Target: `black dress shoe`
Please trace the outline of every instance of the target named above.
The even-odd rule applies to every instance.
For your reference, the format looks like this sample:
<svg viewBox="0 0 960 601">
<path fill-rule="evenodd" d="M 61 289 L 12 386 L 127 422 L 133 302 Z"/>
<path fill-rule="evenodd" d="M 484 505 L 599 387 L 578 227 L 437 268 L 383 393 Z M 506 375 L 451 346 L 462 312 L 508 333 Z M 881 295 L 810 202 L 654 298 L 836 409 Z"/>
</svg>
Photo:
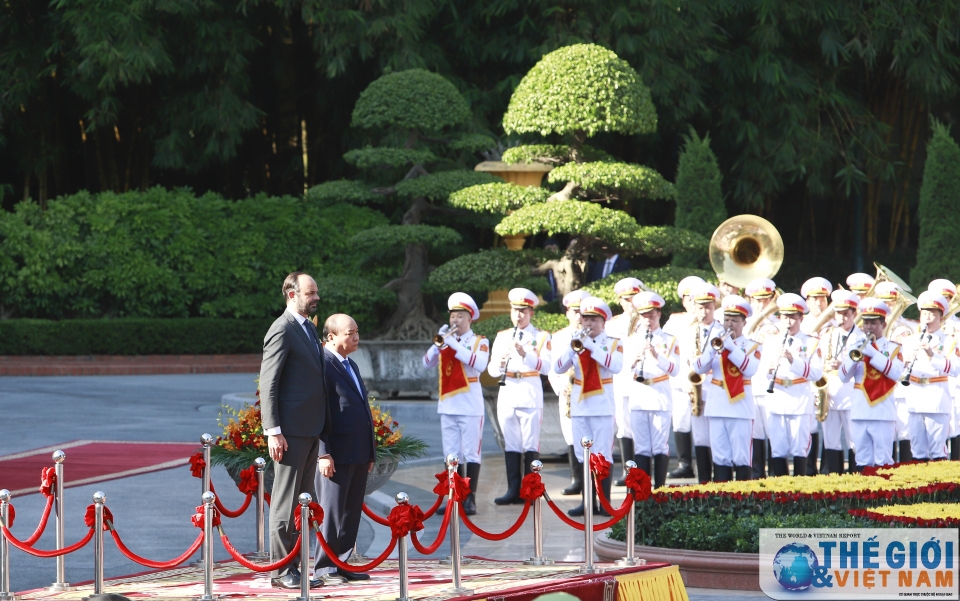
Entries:
<svg viewBox="0 0 960 601">
<path fill-rule="evenodd" d="M 278 578 L 271 578 L 271 585 L 276 588 L 285 589 L 299 589 L 301 585 L 300 576 L 298 573 L 290 572 L 283 576 Z"/>
<path fill-rule="evenodd" d="M 336 573 L 325 573 L 320 578 L 324 585 L 339 585 L 347 583 L 347 578 Z"/>
<path fill-rule="evenodd" d="M 370 576 L 366 573 L 357 573 L 349 572 L 338 568 L 337 574 L 343 577 L 348 581 L 362 581 L 369 580 Z"/>
</svg>

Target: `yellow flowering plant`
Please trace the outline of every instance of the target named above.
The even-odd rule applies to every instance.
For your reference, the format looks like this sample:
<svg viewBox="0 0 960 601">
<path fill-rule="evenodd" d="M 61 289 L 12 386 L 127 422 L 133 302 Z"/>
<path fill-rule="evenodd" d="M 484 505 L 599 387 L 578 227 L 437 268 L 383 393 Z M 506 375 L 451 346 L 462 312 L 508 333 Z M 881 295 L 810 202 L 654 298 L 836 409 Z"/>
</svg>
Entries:
<svg viewBox="0 0 960 601">
<path fill-rule="evenodd" d="M 885 524 L 902 524 L 919 527 L 957 527 L 960 523 L 960 503 L 927 503 L 914 504 L 879 507 L 872 509 L 852 509 L 848 512 L 854 516 L 867 518 Z"/>
</svg>

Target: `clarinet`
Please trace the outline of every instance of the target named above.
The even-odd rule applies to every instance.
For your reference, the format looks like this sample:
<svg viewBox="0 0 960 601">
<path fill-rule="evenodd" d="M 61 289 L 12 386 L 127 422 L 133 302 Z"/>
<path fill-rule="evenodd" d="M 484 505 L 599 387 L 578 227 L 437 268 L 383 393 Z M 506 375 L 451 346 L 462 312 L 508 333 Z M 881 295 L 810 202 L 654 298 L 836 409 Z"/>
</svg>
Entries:
<svg viewBox="0 0 960 601">
<path fill-rule="evenodd" d="M 780 363 L 779 358 L 776 365 L 772 376 L 769 382 L 769 385 L 767 389 L 767 394 L 772 394 L 774 391 L 775 382 L 779 367 Z M 790 335 L 788 330 L 785 334 L 783 340 L 781 344 L 781 359 L 782 357 L 782 353 L 788 343 L 788 339 Z"/>
<path fill-rule="evenodd" d="M 916 353 L 908 368 L 904 377 L 901 383 L 904 386 L 909 386 L 911 374 L 917 359 L 920 353 L 920 349 L 918 348 Z M 920 333 L 920 340 L 922 343 L 923 336 L 926 335 L 927 330 L 928 326 L 924 325 Z"/>
<path fill-rule="evenodd" d="M 506 368 L 508 364 L 509 360 L 509 356 L 513 349 L 510 349 L 502 361 L 501 367 L 501 371 L 502 371 L 498 385 L 502 387 L 506 385 L 506 381 L 507 375 Z M 514 342 L 516 339 L 516 335 L 518 330 L 519 324 L 516 324 L 515 328 L 511 337 L 511 342 Z"/>
<path fill-rule="evenodd" d="M 644 367 L 646 356 L 646 352 L 642 352 L 642 359 L 640 360 L 640 364 L 639 373 L 635 376 L 634 380 L 641 383 L 645 383 L 644 373 Z M 648 329 L 645 336 L 645 340 L 648 345 L 652 341 L 653 337 L 652 331 Z"/>
</svg>

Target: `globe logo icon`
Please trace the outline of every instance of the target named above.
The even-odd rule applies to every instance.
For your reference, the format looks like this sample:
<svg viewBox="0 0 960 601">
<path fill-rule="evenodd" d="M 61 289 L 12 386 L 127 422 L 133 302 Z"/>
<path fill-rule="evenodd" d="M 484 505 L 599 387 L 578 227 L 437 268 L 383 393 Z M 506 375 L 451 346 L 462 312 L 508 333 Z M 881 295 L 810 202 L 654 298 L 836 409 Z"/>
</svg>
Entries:
<svg viewBox="0 0 960 601">
<path fill-rule="evenodd" d="M 795 591 L 806 590 L 812 584 L 815 570 L 819 565 L 819 559 L 810 547 L 804 544 L 795 542 L 782 547 L 775 556 L 773 562 L 773 572 L 779 584 L 788 590 Z"/>
</svg>

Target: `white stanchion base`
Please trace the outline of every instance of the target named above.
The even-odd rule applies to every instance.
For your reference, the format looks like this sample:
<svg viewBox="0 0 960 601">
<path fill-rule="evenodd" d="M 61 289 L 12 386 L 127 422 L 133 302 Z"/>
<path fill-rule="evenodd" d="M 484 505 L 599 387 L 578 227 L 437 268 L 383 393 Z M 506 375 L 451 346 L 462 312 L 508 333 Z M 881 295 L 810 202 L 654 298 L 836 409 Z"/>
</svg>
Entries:
<svg viewBox="0 0 960 601">
<path fill-rule="evenodd" d="M 554 560 L 543 557 L 532 557 L 534 558 L 529 558 L 523 561 L 523 565 L 544 566 L 554 565 Z"/>
<path fill-rule="evenodd" d="M 221 598 L 218 596 L 211 596 L 203 595 L 199 597 L 194 597 L 195 601 L 219 601 Z"/>
<path fill-rule="evenodd" d="M 77 587 L 73 586 L 68 583 L 53 583 L 52 585 L 44 590 L 51 592 L 57 592 L 74 591 Z"/>
<path fill-rule="evenodd" d="M 0 594 L 0 601 L 19 601 L 20 597 L 17 596 L 12 594 Z"/>
<path fill-rule="evenodd" d="M 578 568 L 578 572 L 582 574 L 601 574 L 605 572 L 605 568 L 601 568 L 596 566 L 588 567 L 584 565 Z"/>
<path fill-rule="evenodd" d="M 616 561 L 615 565 L 623 567 L 629 567 L 641 565 L 645 565 L 647 560 L 635 558 L 629 558 L 625 557 L 621 559 Z"/>
<path fill-rule="evenodd" d="M 445 558 L 438 560 L 439 565 L 448 566 L 452 565 L 452 558 L 449 556 L 445 557 Z M 466 558 L 461 558 L 461 565 L 473 563 L 473 560 Z"/>
<path fill-rule="evenodd" d="M 474 591 L 471 589 L 461 588 L 453 588 L 447 589 L 444 591 L 454 596 L 466 596 L 473 595 Z"/>
</svg>

